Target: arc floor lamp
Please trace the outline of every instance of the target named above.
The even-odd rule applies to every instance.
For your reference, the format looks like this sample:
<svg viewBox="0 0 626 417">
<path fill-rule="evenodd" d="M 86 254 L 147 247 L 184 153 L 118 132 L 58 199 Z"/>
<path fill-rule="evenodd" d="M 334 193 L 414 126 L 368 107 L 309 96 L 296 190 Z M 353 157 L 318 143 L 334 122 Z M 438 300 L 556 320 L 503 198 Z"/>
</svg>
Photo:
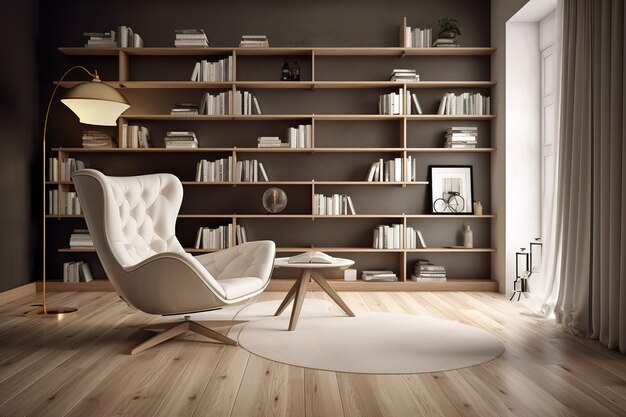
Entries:
<svg viewBox="0 0 626 417">
<path fill-rule="evenodd" d="M 78 116 L 80 123 L 93 125 L 108 126 L 115 126 L 120 115 L 130 106 L 126 98 L 113 87 L 101 82 L 97 71 L 91 72 L 82 66 L 74 66 L 67 70 L 56 85 L 50 98 L 45 117 L 43 132 L 42 155 L 43 179 L 42 196 L 44 214 L 46 209 L 46 162 L 47 158 L 46 139 L 47 127 L 51 106 L 56 93 L 62 82 L 69 73 L 76 69 L 83 70 L 91 77 L 91 81 L 81 83 L 69 89 L 60 101 Z M 78 309 L 71 307 L 48 307 L 46 299 L 46 253 L 45 249 L 46 233 L 45 218 L 42 225 L 43 251 L 42 304 L 37 308 L 26 313 L 29 317 L 60 317 L 64 315 L 75 313 Z"/>
</svg>

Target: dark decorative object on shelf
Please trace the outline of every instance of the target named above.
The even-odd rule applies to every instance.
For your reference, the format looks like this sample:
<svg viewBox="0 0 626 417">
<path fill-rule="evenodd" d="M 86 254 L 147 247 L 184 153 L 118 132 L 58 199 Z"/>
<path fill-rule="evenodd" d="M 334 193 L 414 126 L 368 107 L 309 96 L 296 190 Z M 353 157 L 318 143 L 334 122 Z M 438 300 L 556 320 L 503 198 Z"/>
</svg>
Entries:
<svg viewBox="0 0 626 417">
<path fill-rule="evenodd" d="M 438 38 L 454 38 L 461 35 L 461 29 L 458 20 L 448 17 L 444 17 L 438 20 L 439 30 Z"/>
<path fill-rule="evenodd" d="M 271 187 L 266 190 L 263 194 L 262 199 L 262 204 L 265 210 L 269 213 L 274 214 L 282 212 L 286 208 L 288 199 L 286 193 L 282 189 L 275 187 Z"/>
<path fill-rule="evenodd" d="M 285 62 L 282 68 L 281 73 L 281 81 L 300 81 L 300 69 L 299 64 L 295 61 L 288 61 L 290 62 Z"/>
<path fill-rule="evenodd" d="M 526 248 L 521 248 L 520 252 L 516 252 L 515 258 L 516 262 L 516 278 L 514 282 L 513 291 L 510 301 L 517 295 L 517 301 L 519 301 L 522 294 L 527 298 L 529 290 L 528 287 L 528 279 L 532 273 L 530 270 L 530 254 L 526 252 Z"/>
</svg>

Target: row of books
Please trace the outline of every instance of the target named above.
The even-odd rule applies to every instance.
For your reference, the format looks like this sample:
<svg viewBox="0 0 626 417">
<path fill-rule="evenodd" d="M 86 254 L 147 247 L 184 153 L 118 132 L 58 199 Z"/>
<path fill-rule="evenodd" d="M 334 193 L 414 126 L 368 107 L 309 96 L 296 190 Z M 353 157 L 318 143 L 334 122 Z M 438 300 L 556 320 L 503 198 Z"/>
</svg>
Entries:
<svg viewBox="0 0 626 417">
<path fill-rule="evenodd" d="M 393 271 L 387 270 L 364 270 L 361 277 L 363 281 L 367 281 L 374 282 L 378 281 L 385 282 L 393 282 L 398 281 L 398 277 Z"/>
<path fill-rule="evenodd" d="M 302 124 L 297 127 L 291 127 L 287 128 L 286 134 L 287 142 L 290 148 L 312 148 L 312 124 Z"/>
<path fill-rule="evenodd" d="M 144 41 L 138 33 L 134 33 L 131 27 L 122 25 L 118 27 L 117 31 L 113 30 L 106 32 L 86 32 L 82 34 L 88 39 L 84 47 L 92 48 L 96 47 L 113 48 L 117 47 L 124 48 L 139 48 L 144 46 Z"/>
<path fill-rule="evenodd" d="M 74 229 L 70 237 L 69 244 L 70 248 L 90 248 L 94 247 L 93 240 L 88 230 L 89 229 Z"/>
<path fill-rule="evenodd" d="M 175 149 L 178 148 L 187 149 L 198 148 L 198 141 L 194 131 L 167 131 L 164 140 L 165 148 Z"/>
<path fill-rule="evenodd" d="M 405 249 L 427 248 L 425 240 L 421 231 L 407 225 L 405 235 L 406 235 L 405 240 Z"/>
<path fill-rule="evenodd" d="M 199 108 L 195 105 L 195 114 L 222 115 L 231 114 L 231 102 L 232 104 L 232 112 L 236 115 L 243 115 L 262 114 L 260 106 L 257 98 L 247 91 L 235 91 L 233 102 L 233 91 L 228 91 L 213 95 L 209 93 L 205 93 L 202 98 Z"/>
<path fill-rule="evenodd" d="M 375 228 L 373 234 L 373 249 L 402 249 L 404 237 L 403 228 L 403 224 L 394 224 L 390 225 L 380 225 Z"/>
<path fill-rule="evenodd" d="M 478 132 L 477 127 L 473 126 L 474 127 L 451 127 L 446 130 L 445 135 L 445 139 L 444 148 L 475 148 L 478 143 Z"/>
<path fill-rule="evenodd" d="M 76 170 L 85 168 L 85 164 L 84 162 L 74 158 L 70 158 L 62 159 L 59 164 L 59 159 L 56 157 L 49 157 L 48 160 L 48 177 L 49 181 L 71 181 L 71 174 Z"/>
<path fill-rule="evenodd" d="M 174 43 L 175 47 L 209 47 L 208 39 L 203 29 L 176 29 L 175 32 L 175 38 Z"/>
<path fill-rule="evenodd" d="M 232 156 L 229 157 L 216 160 L 216 161 L 201 160 L 197 163 L 196 170 L 196 182 L 228 182 L 232 181 Z"/>
<path fill-rule="evenodd" d="M 52 215 L 78 215 L 82 214 L 82 210 L 79 199 L 75 191 L 62 191 L 56 190 L 48 190 L 48 212 Z"/>
<path fill-rule="evenodd" d="M 195 245 L 195 249 L 224 249 L 229 248 L 237 244 L 242 244 L 247 242 L 245 227 L 237 225 L 235 229 L 235 236 L 233 236 L 233 226 L 231 222 L 227 225 L 223 225 L 215 228 L 205 227 L 200 227 L 197 233 Z M 234 237 L 235 243 L 233 240 Z"/>
<path fill-rule="evenodd" d="M 403 158 L 394 158 L 393 160 L 385 161 L 382 158 L 377 161 L 372 163 L 366 178 L 366 181 L 371 182 L 399 182 L 403 180 Z M 415 159 L 411 159 L 411 163 L 415 166 Z"/>
<path fill-rule="evenodd" d="M 394 69 L 391 74 L 390 81 L 407 82 L 416 82 L 420 81 L 420 77 L 417 73 L 415 69 Z"/>
<path fill-rule="evenodd" d="M 152 146 L 151 137 L 149 129 L 145 126 L 135 125 L 129 125 L 126 123 L 122 123 L 122 132 L 121 137 L 119 143 L 119 148 L 151 148 Z"/>
<path fill-rule="evenodd" d="M 113 148 L 117 147 L 117 143 L 114 137 L 104 132 L 95 130 L 88 130 L 82 132 L 82 147 L 87 148 Z"/>
<path fill-rule="evenodd" d="M 257 160 L 245 160 L 241 161 L 237 161 L 236 167 L 235 180 L 238 182 L 254 182 L 263 181 L 267 182 L 269 179 L 265 169 L 262 163 Z"/>
<path fill-rule="evenodd" d="M 232 56 L 230 56 L 215 62 L 210 62 L 206 60 L 202 60 L 196 63 L 192 72 L 191 81 L 204 82 L 219 82 L 232 81 Z"/>
<path fill-rule="evenodd" d="M 269 47 L 269 42 L 266 35 L 242 35 L 242 37 L 239 46 L 243 48 L 244 47 Z"/>
<path fill-rule="evenodd" d="M 417 282 L 435 282 L 446 281 L 447 277 L 445 267 L 440 265 L 436 265 L 431 262 L 427 260 L 418 260 L 415 265 L 413 274 L 411 275 L 411 279 Z"/>
<path fill-rule="evenodd" d="M 338 194 L 334 194 L 330 196 L 326 196 L 322 194 L 314 194 L 313 209 L 313 215 L 356 215 L 353 203 L 350 196 L 345 194 L 342 195 Z"/>
<path fill-rule="evenodd" d="M 425 29 L 415 28 L 408 26 L 405 29 L 405 47 L 410 48 L 427 48 L 431 47 L 432 43 L 432 28 Z"/>
<path fill-rule="evenodd" d="M 480 93 L 463 93 L 456 95 L 453 93 L 446 93 L 442 99 L 438 110 L 438 114 L 443 115 L 487 115 L 491 114 L 490 97 L 481 95 Z"/>
<path fill-rule="evenodd" d="M 89 282 L 93 280 L 92 274 L 89 266 L 86 262 L 82 261 L 74 261 L 70 262 L 65 262 L 63 265 L 63 282 L 70 283 L 85 282 Z"/>
<path fill-rule="evenodd" d="M 416 94 L 409 91 L 404 92 L 402 87 L 399 91 L 381 95 L 378 102 L 378 110 L 380 115 L 399 115 L 422 114 L 422 109 Z"/>
</svg>

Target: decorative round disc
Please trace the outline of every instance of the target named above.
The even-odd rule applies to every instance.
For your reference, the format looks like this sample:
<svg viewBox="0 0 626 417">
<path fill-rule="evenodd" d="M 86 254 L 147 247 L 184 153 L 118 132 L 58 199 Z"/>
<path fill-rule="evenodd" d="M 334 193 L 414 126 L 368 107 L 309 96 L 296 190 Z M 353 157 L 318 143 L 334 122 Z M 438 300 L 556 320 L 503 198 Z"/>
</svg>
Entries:
<svg viewBox="0 0 626 417">
<path fill-rule="evenodd" d="M 288 199 L 286 193 L 282 189 L 275 187 L 271 187 L 264 192 L 262 198 L 262 203 L 265 210 L 270 213 L 274 214 L 282 212 L 286 208 Z"/>
</svg>

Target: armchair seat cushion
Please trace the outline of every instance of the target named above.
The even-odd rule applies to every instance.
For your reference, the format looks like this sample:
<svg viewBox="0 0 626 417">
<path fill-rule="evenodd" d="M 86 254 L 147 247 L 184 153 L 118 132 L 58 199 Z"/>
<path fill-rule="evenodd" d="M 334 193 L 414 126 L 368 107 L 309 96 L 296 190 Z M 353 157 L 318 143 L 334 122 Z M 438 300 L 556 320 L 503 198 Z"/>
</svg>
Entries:
<svg viewBox="0 0 626 417">
<path fill-rule="evenodd" d="M 223 290 L 227 299 L 234 299 L 251 294 L 263 288 L 265 283 L 260 278 L 250 277 L 243 277 L 241 278 L 232 278 L 218 279 L 217 281 Z"/>
</svg>

